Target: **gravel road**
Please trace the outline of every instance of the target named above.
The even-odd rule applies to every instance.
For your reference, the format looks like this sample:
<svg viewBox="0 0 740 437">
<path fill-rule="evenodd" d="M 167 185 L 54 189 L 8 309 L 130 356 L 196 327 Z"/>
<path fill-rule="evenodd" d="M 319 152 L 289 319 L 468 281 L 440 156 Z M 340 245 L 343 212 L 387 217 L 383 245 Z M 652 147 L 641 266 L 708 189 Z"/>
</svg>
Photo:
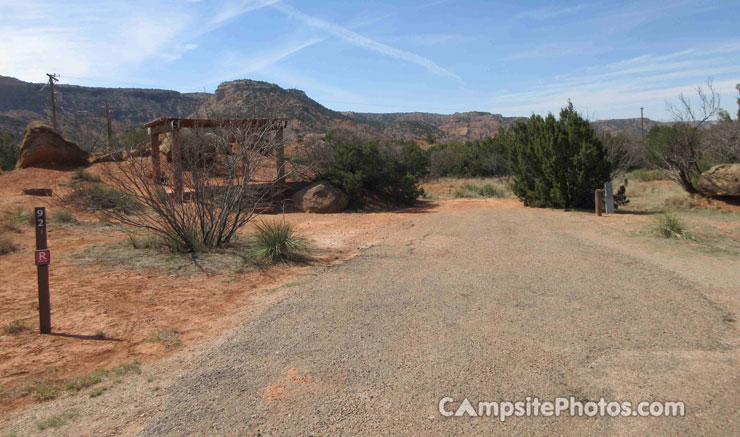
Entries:
<svg viewBox="0 0 740 437">
<path fill-rule="evenodd" d="M 359 257 L 339 266 L 326 268 L 307 281 L 291 285 L 294 291 L 198 356 L 187 371 L 159 393 L 159 406 L 139 432 L 144 435 L 476 435 L 484 434 L 740 435 L 740 359 L 736 310 L 740 283 L 735 275 L 708 285 L 697 279 L 667 252 L 632 251 L 599 237 L 583 214 L 520 209 L 474 209 L 417 215 Z M 442 417 L 437 404 L 445 396 L 473 401 L 522 400 L 531 395 L 544 400 L 572 396 L 579 400 L 660 401 L 685 401 L 686 418 L 650 418 L 520 417 L 501 421 L 493 417 Z M 737 260 L 719 261 L 730 272 L 740 270 Z"/>
</svg>

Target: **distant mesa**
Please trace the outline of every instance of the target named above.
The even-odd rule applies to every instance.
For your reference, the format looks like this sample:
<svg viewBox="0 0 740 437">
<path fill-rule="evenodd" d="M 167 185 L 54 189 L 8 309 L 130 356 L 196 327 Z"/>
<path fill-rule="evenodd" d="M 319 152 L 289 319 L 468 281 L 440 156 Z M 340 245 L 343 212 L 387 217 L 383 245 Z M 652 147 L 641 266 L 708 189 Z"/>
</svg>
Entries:
<svg viewBox="0 0 740 437">
<path fill-rule="evenodd" d="M 361 129 L 379 137 L 393 139 L 420 140 L 433 137 L 435 141 L 474 140 L 493 135 L 502 127 L 506 127 L 523 118 L 478 111 L 449 114 L 415 112 L 405 113 L 367 113 L 334 111 L 313 100 L 303 90 L 285 89 L 273 83 L 245 79 L 221 83 L 214 93 L 182 93 L 167 90 L 120 88 L 102 88 L 57 84 L 61 99 L 58 109 L 60 133 L 67 138 L 85 145 L 85 133 L 102 134 L 106 130 L 101 108 L 107 103 L 112 111 L 113 131 L 120 133 L 130 126 L 141 126 L 147 122 L 160 117 L 238 118 L 279 116 L 291 119 L 285 136 L 290 141 L 311 134 L 323 134 L 338 127 Z M 48 93 L 40 91 L 44 84 L 24 82 L 11 77 L 0 76 L 0 130 L 9 131 L 19 138 L 30 121 L 49 119 Z M 640 135 L 640 119 L 621 120 L 595 121 L 596 129 Z M 649 129 L 655 122 L 645 119 L 645 130 Z"/>
</svg>

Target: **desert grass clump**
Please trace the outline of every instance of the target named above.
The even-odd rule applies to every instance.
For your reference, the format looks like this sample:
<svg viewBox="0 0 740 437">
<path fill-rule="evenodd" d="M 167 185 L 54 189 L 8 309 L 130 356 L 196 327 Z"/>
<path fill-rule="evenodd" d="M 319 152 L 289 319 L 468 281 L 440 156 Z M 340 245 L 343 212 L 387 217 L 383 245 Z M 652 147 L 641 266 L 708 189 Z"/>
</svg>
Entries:
<svg viewBox="0 0 740 437">
<path fill-rule="evenodd" d="M 161 239 L 153 236 L 143 237 L 138 237 L 134 235 L 130 235 L 127 239 L 127 243 L 134 249 L 157 249 L 161 248 L 164 244 Z"/>
<path fill-rule="evenodd" d="M 54 384 L 47 382 L 38 382 L 23 390 L 23 395 L 32 395 L 36 400 L 41 401 L 45 401 L 54 399 L 59 396 L 60 390 L 58 386 Z"/>
<path fill-rule="evenodd" d="M 101 179 L 97 176 L 90 173 L 83 169 L 77 169 L 71 179 L 74 181 L 89 182 L 101 182 Z"/>
<path fill-rule="evenodd" d="M 65 389 L 69 391 L 80 391 L 84 389 L 98 384 L 102 381 L 106 374 L 106 371 L 101 370 L 89 374 L 83 375 L 73 378 L 69 380 L 65 383 Z"/>
<path fill-rule="evenodd" d="M 3 326 L 3 333 L 11 335 L 16 334 L 24 331 L 29 329 L 25 324 L 24 320 L 15 320 Z"/>
<path fill-rule="evenodd" d="M 34 226 L 35 222 L 33 215 L 30 211 L 26 211 L 21 209 L 17 209 L 14 213 L 9 216 L 10 222 L 19 225 L 25 225 Z"/>
<path fill-rule="evenodd" d="M 56 212 L 52 214 L 51 219 L 53 223 L 61 224 L 66 223 L 72 223 L 76 221 L 74 215 L 71 211 L 67 210 L 62 210 Z"/>
<path fill-rule="evenodd" d="M 149 340 L 153 342 L 159 342 L 165 345 L 167 350 L 171 350 L 181 345 L 182 343 L 178 336 L 178 331 L 172 328 L 164 328 L 158 330 L 153 333 Z"/>
<path fill-rule="evenodd" d="M 493 184 L 489 183 L 481 185 L 476 185 L 466 182 L 453 193 L 454 197 L 461 198 L 479 197 L 486 198 L 498 198 L 505 197 L 505 193 Z"/>
<path fill-rule="evenodd" d="M 122 376 L 128 374 L 140 374 L 141 372 L 140 363 L 136 360 L 130 362 L 124 363 L 118 366 L 113 368 L 110 372 L 114 375 L 118 376 Z"/>
<path fill-rule="evenodd" d="M 73 195 L 73 201 L 81 207 L 89 211 L 116 211 L 125 214 L 130 214 L 135 212 L 141 208 L 134 197 L 127 193 L 100 183 L 88 185 L 75 185 Z"/>
<path fill-rule="evenodd" d="M 664 238 L 693 239 L 690 234 L 689 234 L 685 225 L 673 212 L 665 212 L 658 216 L 654 228 L 654 232 L 659 236 Z"/>
<path fill-rule="evenodd" d="M 262 262 L 270 263 L 296 261 L 303 260 L 307 252 L 307 245 L 304 239 L 297 234 L 292 224 L 284 222 L 274 221 L 271 222 L 263 221 L 255 225 L 256 231 L 253 237 L 254 248 L 252 254 L 254 258 Z"/>
<path fill-rule="evenodd" d="M 12 240 L 8 237 L 0 234 L 0 255 L 10 254 L 18 250 L 18 248 Z"/>
<path fill-rule="evenodd" d="M 78 416 L 77 414 L 72 412 L 66 412 L 59 414 L 48 417 L 48 418 L 38 422 L 36 424 L 39 431 L 43 431 L 47 429 L 54 429 L 59 428 L 67 424 L 71 420 Z"/>
<path fill-rule="evenodd" d="M 671 209 L 689 209 L 693 208 L 697 205 L 692 198 L 686 195 L 672 195 L 664 200 L 665 206 Z"/>
</svg>

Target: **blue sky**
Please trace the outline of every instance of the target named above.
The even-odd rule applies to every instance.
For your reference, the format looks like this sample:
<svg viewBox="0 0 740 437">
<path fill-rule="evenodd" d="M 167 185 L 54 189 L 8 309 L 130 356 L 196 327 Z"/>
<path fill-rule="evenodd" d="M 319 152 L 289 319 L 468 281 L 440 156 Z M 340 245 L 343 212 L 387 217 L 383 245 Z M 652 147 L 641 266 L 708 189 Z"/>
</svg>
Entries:
<svg viewBox="0 0 740 437">
<path fill-rule="evenodd" d="M 519 116 L 557 111 L 571 99 L 578 110 L 594 119 L 639 117 L 641 105 L 650 119 L 669 119 L 664 104 L 681 93 L 692 95 L 696 86 L 711 77 L 726 109 L 736 113 L 734 85 L 740 81 L 740 1 L 625 1 L 567 2 L 527 1 L 303 1 L 299 0 L 39 1 L 0 0 L 0 74 L 36 82 L 44 81 L 47 71 L 61 74 L 61 83 L 115 87 L 143 87 L 212 92 L 221 81 L 245 78 L 269 81 L 287 88 L 298 88 L 331 109 L 367 112 L 403 112 L 418 111 L 448 113 L 476 110 Z"/>
</svg>

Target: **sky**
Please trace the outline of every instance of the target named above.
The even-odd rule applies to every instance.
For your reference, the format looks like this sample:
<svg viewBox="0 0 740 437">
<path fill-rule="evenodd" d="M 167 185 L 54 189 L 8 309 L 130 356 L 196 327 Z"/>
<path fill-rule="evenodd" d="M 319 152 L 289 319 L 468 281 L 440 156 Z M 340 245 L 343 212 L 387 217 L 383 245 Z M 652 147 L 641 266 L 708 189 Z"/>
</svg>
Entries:
<svg viewBox="0 0 740 437">
<path fill-rule="evenodd" d="M 679 94 L 696 95 L 696 87 L 710 79 L 721 96 L 721 105 L 733 115 L 737 110 L 735 85 L 740 81 L 740 1 L 595 1 L 591 2 L 428 0 L 423 1 L 273 0 L 106 0 L 86 1 L 0 0 L 0 74 L 34 82 L 45 82 L 47 72 L 60 74 L 60 83 L 92 86 L 160 88 L 189 92 L 213 92 L 222 81 L 241 79 L 263 80 L 288 88 L 297 88 L 332 110 L 366 112 L 439 112 L 485 111 L 510 116 L 555 113 L 571 99 L 577 110 L 592 119 L 637 118 L 644 106 L 646 118 L 670 120 L 665 102 L 676 100 Z"/>
</svg>

